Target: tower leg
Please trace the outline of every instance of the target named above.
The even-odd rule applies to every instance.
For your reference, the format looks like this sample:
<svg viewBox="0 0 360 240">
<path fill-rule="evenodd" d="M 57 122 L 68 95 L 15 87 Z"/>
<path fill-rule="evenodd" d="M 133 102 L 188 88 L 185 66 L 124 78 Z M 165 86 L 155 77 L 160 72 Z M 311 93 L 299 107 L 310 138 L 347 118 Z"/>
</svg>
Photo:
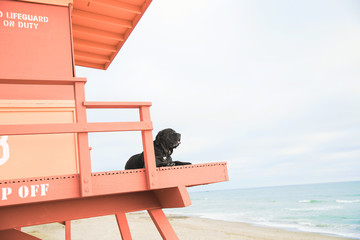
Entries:
<svg viewBox="0 0 360 240">
<path fill-rule="evenodd" d="M 65 240 L 71 240 L 71 221 L 64 221 L 62 222 L 58 222 L 61 224 L 65 226 Z"/>
<path fill-rule="evenodd" d="M 168 240 L 177 240 L 179 239 L 176 234 L 167 218 L 162 210 L 163 209 L 154 209 L 152 210 L 148 210 L 148 212 L 155 225 L 157 228 L 163 239 Z"/>
<path fill-rule="evenodd" d="M 71 222 L 69 221 L 65 221 L 65 240 L 71 240 Z"/>
<path fill-rule="evenodd" d="M 117 213 L 116 216 L 117 222 L 120 230 L 121 236 L 123 240 L 132 240 L 132 239 L 128 223 L 125 213 Z"/>
</svg>

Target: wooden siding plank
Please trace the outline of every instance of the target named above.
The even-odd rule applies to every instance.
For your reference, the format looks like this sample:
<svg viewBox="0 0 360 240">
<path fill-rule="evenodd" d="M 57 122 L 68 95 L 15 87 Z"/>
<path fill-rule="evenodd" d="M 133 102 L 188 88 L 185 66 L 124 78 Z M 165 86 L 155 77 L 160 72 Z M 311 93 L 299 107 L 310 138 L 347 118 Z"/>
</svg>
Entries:
<svg viewBox="0 0 360 240">
<path fill-rule="evenodd" d="M 73 25 L 74 38 L 76 38 L 76 33 L 83 33 L 92 36 L 91 39 L 93 39 L 93 37 L 98 38 L 104 38 L 111 39 L 119 41 L 124 41 L 124 36 L 121 34 L 113 32 L 106 31 L 88 27 L 87 27 L 74 24 Z"/>
<path fill-rule="evenodd" d="M 133 26 L 131 21 L 125 20 L 120 18 L 116 18 L 104 15 L 88 12 L 76 9 L 73 9 L 72 14 L 72 16 L 81 18 L 86 19 L 91 21 L 95 21 L 100 22 L 105 24 L 121 26 L 127 28 L 131 29 Z"/>
<path fill-rule="evenodd" d="M 74 38 L 74 44 L 75 48 L 79 48 L 77 47 L 82 46 L 91 51 L 91 49 L 97 49 L 111 52 L 115 52 L 117 51 L 115 46 L 110 45 L 106 44 L 103 44 L 95 42 L 79 39 Z"/>
<path fill-rule="evenodd" d="M 93 53 L 79 51 L 75 50 L 75 58 L 79 57 L 81 58 L 90 59 L 88 60 L 94 59 L 92 60 L 97 60 L 105 62 L 110 62 L 110 60 L 108 56 L 101 55 L 97 54 L 93 54 Z"/>
<path fill-rule="evenodd" d="M 96 4 L 105 6 L 111 8 L 113 8 L 129 12 L 139 14 L 141 14 L 141 8 L 135 5 L 121 2 L 120 1 L 112 0 L 92 0 L 91 3 L 92 4 Z"/>
</svg>

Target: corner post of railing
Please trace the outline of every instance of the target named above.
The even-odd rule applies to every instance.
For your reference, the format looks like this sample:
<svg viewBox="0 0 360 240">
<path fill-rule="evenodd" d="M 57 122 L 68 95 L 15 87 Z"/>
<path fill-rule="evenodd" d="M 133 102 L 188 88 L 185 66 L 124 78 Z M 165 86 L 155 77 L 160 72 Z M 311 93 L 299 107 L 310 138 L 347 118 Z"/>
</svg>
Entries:
<svg viewBox="0 0 360 240">
<path fill-rule="evenodd" d="M 148 189 L 153 189 L 158 187 L 158 181 L 156 167 L 154 148 L 153 143 L 153 139 L 152 130 L 142 130 L 142 134 L 143 150 L 144 154 L 145 172 L 147 184 Z M 140 121 L 150 122 L 151 121 L 150 114 L 150 107 L 148 106 L 141 106 L 139 110 L 140 114 Z"/>
<path fill-rule="evenodd" d="M 88 132 L 79 132 L 78 135 L 78 151 L 79 163 L 80 185 L 80 190 L 81 196 L 88 196 L 92 195 L 91 171 L 91 167 L 90 152 L 88 140 Z M 86 108 L 83 104 L 85 101 L 85 82 L 75 82 L 75 96 L 76 118 L 77 124 L 87 124 L 86 112 Z"/>
</svg>

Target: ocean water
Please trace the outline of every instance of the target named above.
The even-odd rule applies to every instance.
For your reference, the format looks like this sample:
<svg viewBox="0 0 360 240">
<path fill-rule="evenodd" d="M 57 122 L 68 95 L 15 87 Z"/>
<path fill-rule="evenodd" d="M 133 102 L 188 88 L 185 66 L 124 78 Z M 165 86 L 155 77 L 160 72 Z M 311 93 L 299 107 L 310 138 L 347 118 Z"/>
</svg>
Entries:
<svg viewBox="0 0 360 240">
<path fill-rule="evenodd" d="M 205 218 L 238 222 L 242 222 L 297 231 L 312 232 L 351 238 L 360 239 L 360 182 L 353 182 L 331 183 L 273 187 L 216 191 L 202 192 L 190 192 L 190 196 L 193 204 L 187 208 L 167 209 L 165 213 L 200 217 Z"/>
</svg>

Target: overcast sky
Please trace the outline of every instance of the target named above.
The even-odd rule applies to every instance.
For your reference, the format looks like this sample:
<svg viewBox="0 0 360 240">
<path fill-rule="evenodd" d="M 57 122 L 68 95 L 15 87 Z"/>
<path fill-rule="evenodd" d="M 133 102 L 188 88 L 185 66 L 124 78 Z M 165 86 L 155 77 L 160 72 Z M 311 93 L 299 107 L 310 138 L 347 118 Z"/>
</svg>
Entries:
<svg viewBox="0 0 360 240">
<path fill-rule="evenodd" d="M 151 113 L 154 129 L 154 136 L 162 129 L 170 127 L 182 134 L 182 144 L 173 152 L 173 159 L 195 163 L 217 162 L 228 161 L 230 182 L 210 185 L 203 189 L 221 189 L 341 181 L 360 180 L 360 1 L 334 0 L 317 1 L 265 0 L 261 1 L 225 0 L 218 1 L 210 0 L 154 0 L 107 71 L 77 67 L 77 77 L 87 77 L 88 81 L 86 88 L 88 101 L 152 101 Z M 91 134 L 92 158 L 93 171 L 114 170 L 122 169 L 130 156 L 142 151 L 141 136 L 139 132 L 131 133 L 119 133 Z M 98 111 L 92 110 L 88 114 L 89 121 L 133 121 L 138 119 L 138 111 L 122 110 Z"/>
</svg>

